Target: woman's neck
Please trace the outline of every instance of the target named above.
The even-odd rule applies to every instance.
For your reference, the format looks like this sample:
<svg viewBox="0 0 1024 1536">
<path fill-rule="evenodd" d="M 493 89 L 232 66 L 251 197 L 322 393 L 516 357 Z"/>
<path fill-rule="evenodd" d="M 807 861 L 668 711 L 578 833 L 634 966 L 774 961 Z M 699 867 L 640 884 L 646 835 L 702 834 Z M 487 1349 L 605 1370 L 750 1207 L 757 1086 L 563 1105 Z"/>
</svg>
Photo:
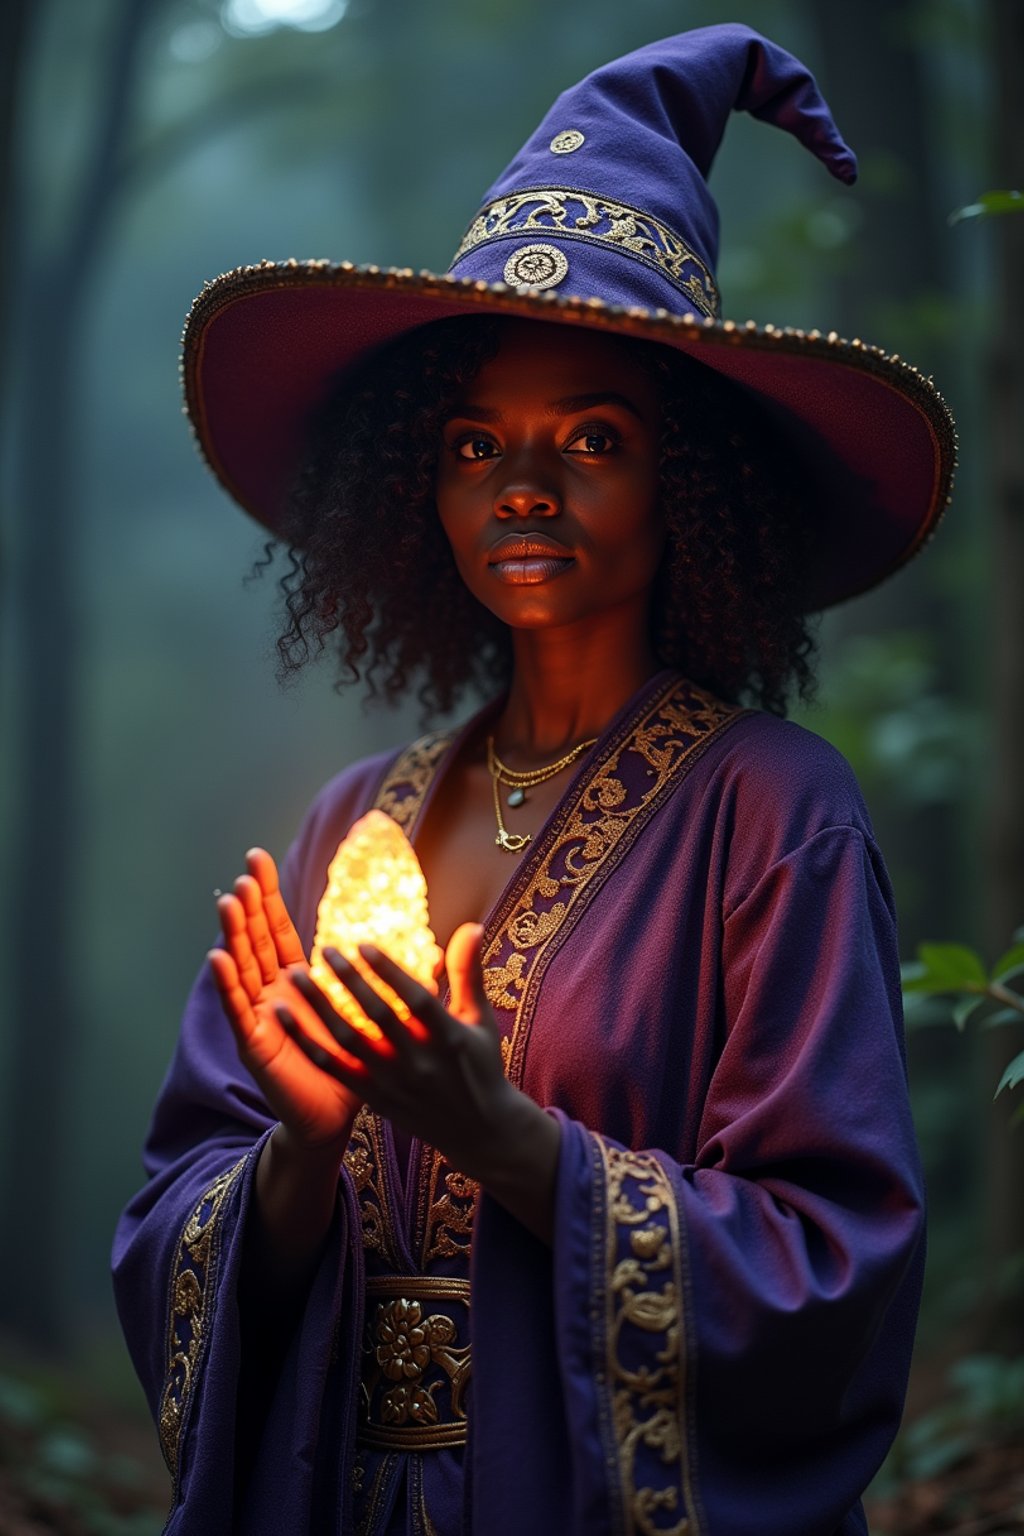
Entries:
<svg viewBox="0 0 1024 1536">
<path fill-rule="evenodd" d="M 515 631 L 513 675 L 508 699 L 495 728 L 496 739 L 505 754 L 511 747 L 521 758 L 547 760 L 584 739 L 599 735 L 617 712 L 661 666 L 648 639 L 646 623 L 613 624 L 603 615 L 603 623 L 588 633 L 542 630 Z"/>
</svg>

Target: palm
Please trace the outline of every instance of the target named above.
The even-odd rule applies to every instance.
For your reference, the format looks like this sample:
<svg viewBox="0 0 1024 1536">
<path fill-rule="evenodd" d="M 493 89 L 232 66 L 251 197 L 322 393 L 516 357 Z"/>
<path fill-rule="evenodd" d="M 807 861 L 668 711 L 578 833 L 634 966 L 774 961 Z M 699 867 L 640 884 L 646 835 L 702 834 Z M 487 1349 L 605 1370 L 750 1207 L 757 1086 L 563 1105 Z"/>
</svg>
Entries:
<svg viewBox="0 0 1024 1536">
<path fill-rule="evenodd" d="M 319 1070 L 289 1037 L 276 1012 L 282 1006 L 325 1048 L 337 1053 L 337 1045 L 287 977 L 287 967 L 306 963 L 300 942 L 280 893 L 274 861 L 261 849 L 248 854 L 249 874 L 236 881 L 234 895 L 221 897 L 218 905 L 224 936 L 224 948 L 211 951 L 210 960 L 218 990 L 235 1036 L 240 1058 L 261 1089 L 272 1113 L 305 1145 L 314 1146 L 340 1137 L 349 1125 L 361 1101 L 351 1089 Z"/>
<path fill-rule="evenodd" d="M 309 1035 L 316 1029 L 307 1005 L 283 975 L 264 989 L 252 1010 L 254 1023 L 241 1058 L 263 1091 L 271 1112 L 296 1133 L 296 1137 L 308 1146 L 337 1138 L 350 1123 L 360 1103 L 358 1096 L 315 1066 L 284 1030 L 275 1009 L 282 1004 L 293 1017 L 298 1017 Z M 337 1047 L 329 1037 L 322 1043 L 337 1054 Z"/>
</svg>

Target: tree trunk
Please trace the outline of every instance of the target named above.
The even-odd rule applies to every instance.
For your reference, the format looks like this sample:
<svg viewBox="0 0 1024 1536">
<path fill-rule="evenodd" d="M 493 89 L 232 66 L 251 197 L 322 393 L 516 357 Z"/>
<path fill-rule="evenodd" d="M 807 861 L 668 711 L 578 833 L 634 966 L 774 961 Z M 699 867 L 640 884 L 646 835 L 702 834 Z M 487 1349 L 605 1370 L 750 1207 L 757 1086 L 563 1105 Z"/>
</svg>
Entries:
<svg viewBox="0 0 1024 1536">
<path fill-rule="evenodd" d="M 23 77 L 23 52 L 29 12 L 27 0 L 6 0 L 0 10 L 0 358 L 5 358 L 8 331 L 5 322 L 10 301 L 9 241 L 17 223 L 14 213 L 16 186 L 14 149 L 19 101 L 18 83 Z"/>
<path fill-rule="evenodd" d="M 990 437 L 992 530 L 991 687 L 994 728 L 988 859 L 991 876 L 989 915 L 990 944 L 994 953 L 1008 945 L 1013 931 L 1024 923 L 1024 215 L 993 217 L 986 232 L 995 246 L 993 335 L 987 384 Z M 1024 1298 L 1020 1281 L 1007 1284 L 1009 1273 L 1024 1266 L 1024 1135 L 1007 1122 L 1022 1098 L 1020 1092 L 1000 1095 L 990 1117 L 987 1204 L 990 1341 L 1013 1352 L 1024 1349 Z M 995 111 L 994 186 L 1011 189 L 1024 186 L 1024 9 L 1018 0 L 990 0 Z M 1019 1028 L 996 1029 L 985 1044 L 991 1079 L 994 1085 L 1011 1055 L 1024 1044 Z"/>
<path fill-rule="evenodd" d="M 834 279 L 835 306 L 828 323 L 842 332 L 903 353 L 924 372 L 948 379 L 952 361 L 934 339 L 914 340 L 913 307 L 921 298 L 949 290 L 944 258 L 947 209 L 936 195 L 928 91 L 921 50 L 913 44 L 913 5 L 885 0 L 862 0 L 853 19 L 850 6 L 828 4 L 811 6 L 809 19 L 821 39 L 826 70 L 823 87 L 839 128 L 859 156 L 864 182 L 853 191 L 864 218 L 854 237 L 855 257 Z M 915 870 L 915 898 L 901 902 L 901 940 L 908 955 L 921 941 L 963 931 L 971 915 L 956 883 L 949 880 L 950 849 L 956 846 L 959 807 L 903 802 L 898 816 L 881 816 L 887 854 L 894 866 Z M 841 608 L 831 617 L 829 636 L 837 649 L 848 635 L 918 630 L 934 638 L 939 671 L 956 689 L 957 635 L 950 632 L 945 597 L 934 595 L 928 569 L 914 565 L 850 608 Z M 964 932 L 973 943 L 980 934 Z"/>
<path fill-rule="evenodd" d="M 1 1229 L 11 1236 L 0 1271 L 0 1309 L 25 1338 L 41 1345 L 58 1345 L 67 1330 L 61 1274 L 63 1210 L 67 1169 L 74 1150 L 65 1141 L 78 1044 L 77 940 L 72 922 L 77 849 L 83 643 L 76 554 L 81 534 L 76 515 L 75 376 L 84 312 L 109 222 L 119 156 L 132 109 L 141 42 L 155 0 L 121 0 L 112 17 L 107 69 L 97 84 L 96 135 L 85 151 L 78 206 L 68 214 L 62 246 L 34 264 L 27 292 L 32 342 L 22 363 L 24 402 L 15 488 L 21 605 L 18 630 L 30 670 L 17 737 L 22 775 L 12 889 L 13 983 L 8 1012 L 12 1027 L 5 1113 L 5 1195 Z"/>
</svg>

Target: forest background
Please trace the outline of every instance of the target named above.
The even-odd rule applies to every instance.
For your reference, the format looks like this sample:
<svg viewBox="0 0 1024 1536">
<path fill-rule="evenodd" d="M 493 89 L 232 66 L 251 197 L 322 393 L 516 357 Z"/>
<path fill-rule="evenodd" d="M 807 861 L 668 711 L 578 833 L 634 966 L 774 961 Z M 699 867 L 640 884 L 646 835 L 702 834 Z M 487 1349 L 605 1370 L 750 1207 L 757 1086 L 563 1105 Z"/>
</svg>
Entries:
<svg viewBox="0 0 1024 1536">
<path fill-rule="evenodd" d="M 443 270 L 482 193 L 563 88 L 612 56 L 689 27 L 740 18 L 790 49 L 811 66 L 862 166 L 857 187 L 844 190 L 791 138 L 736 115 L 712 176 L 724 228 L 719 276 L 727 316 L 860 335 L 934 373 L 960 424 L 962 461 L 952 508 L 927 555 L 886 586 L 823 620 L 820 703 L 797 717 L 843 749 L 859 775 L 896 887 L 905 957 L 923 941 L 959 941 L 994 961 L 1024 921 L 1024 218 L 949 218 L 983 193 L 1024 183 L 1024 5 L 1018 0 L 746 0 L 734 8 L 688 0 L 157 0 L 6 0 L 0 15 L 0 358 L 2 377 L 0 512 L 0 935 L 0 1529 L 126 1536 L 158 1530 L 162 1485 L 153 1435 L 116 1326 L 107 1259 L 116 1214 L 141 1180 L 140 1147 L 194 971 L 216 932 L 212 890 L 228 884 L 254 841 L 282 854 L 313 791 L 348 761 L 410 737 L 414 716 L 362 710 L 358 690 L 334 693 L 327 665 L 285 691 L 274 683 L 275 595 L 271 581 L 245 582 L 262 539 L 201 468 L 180 415 L 175 337 L 201 281 L 247 260 L 318 256 Z M 882 1529 L 910 1485 L 946 1477 L 944 1500 L 976 1500 L 1009 1473 L 976 1470 L 1024 1419 L 1024 1126 L 1011 1123 L 1022 1093 L 992 1095 L 1021 1029 L 954 1028 L 942 1002 L 915 1010 L 909 1044 L 913 1104 L 931 1189 L 931 1257 L 906 1430 L 876 1489 Z M 1024 1530 L 1024 1473 L 1018 1524 L 971 1524 L 970 1531 Z"/>
</svg>

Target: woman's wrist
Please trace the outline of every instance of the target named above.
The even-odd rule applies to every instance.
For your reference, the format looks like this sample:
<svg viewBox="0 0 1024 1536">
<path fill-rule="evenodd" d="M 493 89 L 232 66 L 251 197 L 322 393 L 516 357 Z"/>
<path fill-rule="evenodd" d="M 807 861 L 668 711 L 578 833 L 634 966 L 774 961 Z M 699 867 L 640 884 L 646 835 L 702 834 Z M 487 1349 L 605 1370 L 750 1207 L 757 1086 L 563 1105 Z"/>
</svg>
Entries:
<svg viewBox="0 0 1024 1536">
<path fill-rule="evenodd" d="M 269 1140 L 274 1143 L 274 1156 L 283 1166 L 293 1170 L 301 1177 L 322 1168 L 338 1167 L 346 1149 L 357 1112 L 353 1110 L 351 1117 L 336 1135 L 325 1140 L 312 1143 L 303 1140 L 283 1121 L 276 1124 Z"/>
<path fill-rule="evenodd" d="M 537 1237 L 550 1246 L 553 1240 L 555 1192 L 561 1136 L 559 1123 L 524 1093 L 508 1083 L 491 1119 L 492 1132 L 463 1170 L 479 1181 L 487 1193 Z"/>
<path fill-rule="evenodd" d="M 311 1147 L 295 1137 L 286 1125 L 279 1122 L 262 1147 L 256 1171 L 255 1230 L 250 1232 L 250 1244 L 262 1272 L 262 1288 L 283 1294 L 301 1289 L 310 1277 L 333 1220 L 342 1161 L 351 1126 L 347 1127 L 341 1136 Z"/>
</svg>

